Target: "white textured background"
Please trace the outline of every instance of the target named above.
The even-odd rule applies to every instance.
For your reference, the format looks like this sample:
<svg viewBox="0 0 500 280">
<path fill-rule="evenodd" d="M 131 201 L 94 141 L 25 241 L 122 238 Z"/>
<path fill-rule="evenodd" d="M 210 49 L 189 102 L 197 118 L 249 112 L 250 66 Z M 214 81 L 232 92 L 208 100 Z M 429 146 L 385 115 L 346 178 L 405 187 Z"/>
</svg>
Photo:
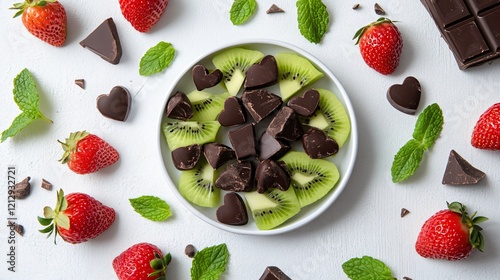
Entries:
<svg viewBox="0 0 500 280">
<path fill-rule="evenodd" d="M 408 276 L 414 279 L 499 279 L 500 271 L 499 153 L 474 149 L 469 143 L 471 132 L 479 114 L 500 100 L 500 61 L 460 72 L 452 55 L 420 1 L 379 0 L 380 4 L 397 24 L 404 38 L 403 56 L 399 68 L 391 76 L 384 76 L 367 67 L 351 39 L 357 28 L 378 18 L 373 9 L 374 1 L 324 1 L 330 14 L 330 25 L 321 45 L 311 44 L 300 35 L 297 27 L 295 0 L 258 0 L 257 12 L 246 25 L 235 27 L 228 18 L 232 0 L 172 0 L 158 24 L 147 35 L 136 32 L 121 14 L 118 1 L 78 1 L 60 0 L 68 14 L 68 38 L 64 47 L 56 48 L 36 39 L 24 29 L 20 19 L 11 19 L 14 12 L 8 9 L 15 1 L 0 2 L 0 16 L 3 24 L 0 36 L 0 130 L 5 129 L 19 112 L 12 99 L 12 79 L 24 68 L 28 68 L 35 77 L 41 96 L 40 106 L 45 115 L 55 122 L 51 125 L 39 120 L 14 138 L 0 144 L 0 174 L 1 186 L 0 221 L 7 218 L 7 167 L 12 164 L 18 167 L 18 180 L 32 176 L 32 195 L 17 203 L 16 213 L 27 234 L 17 238 L 17 264 L 15 273 L 8 272 L 6 263 L 8 227 L 0 227 L 0 279 L 116 279 L 111 264 L 113 258 L 134 243 L 148 241 L 173 254 L 173 260 L 168 271 L 168 279 L 188 279 L 191 260 L 184 255 L 184 248 L 189 242 L 200 248 L 226 242 L 231 255 L 227 270 L 222 279 L 258 279 L 266 266 L 277 265 L 293 279 L 347 279 L 340 265 L 351 258 L 369 255 L 384 261 L 398 279 Z M 167 88 L 184 69 L 202 54 L 228 42 L 252 38 L 278 39 L 298 46 L 314 55 L 330 68 L 346 89 L 356 111 L 360 138 L 358 159 L 350 183 L 334 205 L 317 219 L 299 230 L 282 235 L 266 237 L 242 236 L 224 232 L 200 221 L 177 201 L 166 184 L 156 150 L 156 122 Z M 491 219 L 483 225 L 486 244 L 485 253 L 475 252 L 466 260 L 455 262 L 423 259 L 414 251 L 414 244 L 421 226 L 428 217 L 456 199 Z M 426 154 L 415 175 L 404 183 L 396 185 L 391 182 L 390 171 L 393 156 L 411 136 L 416 117 L 404 114 L 392 108 L 386 99 L 386 88 L 411 75 L 419 79 L 422 87 L 422 98 L 418 113 L 427 105 L 437 102 L 444 111 L 445 123 L 440 139 Z M 57 188 L 63 188 L 66 193 L 78 191 L 88 193 L 117 211 L 117 220 L 110 229 L 94 240 L 75 246 L 60 241 L 57 246 L 38 232 L 37 216 L 45 205 L 53 206 Z M 119 163 L 95 174 L 79 176 L 57 162 L 62 153 L 56 139 L 64 139 L 70 132 L 84 129 L 102 136 L 122 154 Z M 123 56 L 119 65 L 111 65 L 77 44 L 107 17 L 113 17 L 122 42 Z M 442 186 L 441 180 L 451 148 L 488 175 L 479 185 L 458 187 Z M 95 108 L 96 97 L 116 85 L 126 86 L 134 97 L 129 119 L 123 123 L 103 118 Z M 147 78 L 138 75 L 138 64 L 143 52 L 161 40 L 171 42 L 178 52 L 172 66 L 162 74 Z M 175 215 L 166 222 L 153 223 L 137 215 L 129 205 L 128 198 L 151 194 L 166 199 Z M 287 13 L 268 15 L 264 12 L 274 2 Z M 39 187 L 43 177 L 54 184 L 54 190 L 49 192 Z M 76 78 L 84 78 L 87 83 L 85 91 L 74 85 Z M 399 218 L 402 206 L 412 211 L 406 218 Z M 359 10 L 351 10 L 354 3 L 362 4 Z"/>
</svg>

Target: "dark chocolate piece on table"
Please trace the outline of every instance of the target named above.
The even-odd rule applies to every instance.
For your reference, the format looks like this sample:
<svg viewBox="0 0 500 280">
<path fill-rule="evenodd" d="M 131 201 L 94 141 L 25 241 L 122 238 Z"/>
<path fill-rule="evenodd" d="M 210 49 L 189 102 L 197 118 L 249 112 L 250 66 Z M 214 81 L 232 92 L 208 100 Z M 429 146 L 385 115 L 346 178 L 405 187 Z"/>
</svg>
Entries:
<svg viewBox="0 0 500 280">
<path fill-rule="evenodd" d="M 9 220 L 7 225 L 10 229 L 15 231 L 16 232 L 21 236 L 25 235 L 24 234 L 24 227 L 21 225 L 15 222 Z"/>
<path fill-rule="evenodd" d="M 378 15 L 384 15 L 386 14 L 384 10 L 378 3 L 375 3 L 374 6 L 375 13 Z"/>
<path fill-rule="evenodd" d="M 196 253 L 196 249 L 195 248 L 192 244 L 188 244 L 185 248 L 185 253 L 189 258 L 193 258 L 194 257 Z"/>
<path fill-rule="evenodd" d="M 404 113 L 414 115 L 418 107 L 421 96 L 421 89 L 419 81 L 415 78 L 409 75 L 403 82 L 403 84 L 397 84 L 393 85 L 388 89 L 387 94 L 387 98 L 391 105 L 398 110 Z"/>
<path fill-rule="evenodd" d="M 253 118 L 257 124 L 275 110 L 281 106 L 282 102 L 280 97 L 264 89 L 259 89 L 257 90 L 245 91 L 242 95 L 242 103 Z"/>
<path fill-rule="evenodd" d="M 202 65 L 195 65 L 192 70 L 192 75 L 193 81 L 198 91 L 200 91 L 204 89 L 213 87 L 218 84 L 219 84 L 223 77 L 223 76 L 222 72 L 218 69 L 217 69 L 210 73 L 206 67 Z"/>
<path fill-rule="evenodd" d="M 116 86 L 112 88 L 109 94 L 102 94 L 97 97 L 97 108 L 102 115 L 109 118 L 119 121 L 125 121 L 128 117 L 130 111 L 131 105 L 131 96 L 128 90 L 121 86 Z"/>
<path fill-rule="evenodd" d="M 215 143 L 208 143 L 203 146 L 203 152 L 208 162 L 214 169 L 218 168 L 228 161 L 236 158 L 234 150 L 227 146 L 223 144 Z"/>
<path fill-rule="evenodd" d="M 270 86 L 276 84 L 278 81 L 278 71 L 277 64 L 275 58 L 271 55 L 266 55 L 260 62 L 249 67 L 246 74 L 246 79 L 244 85 L 245 89 L 250 90 Z"/>
<path fill-rule="evenodd" d="M 402 278 L 404 279 L 402 280 L 412 280 L 412 278 L 406 276 Z"/>
<path fill-rule="evenodd" d="M 105 60 L 113 64 L 118 64 L 121 58 L 122 54 L 121 44 L 115 24 L 112 18 L 108 18 L 102 23 L 91 33 L 83 40 L 79 43 L 82 47 L 87 48 L 98 55 Z"/>
<path fill-rule="evenodd" d="M 464 185 L 477 184 L 486 174 L 473 166 L 462 157 L 455 151 L 451 150 L 445 172 L 442 180 L 442 184 L 449 185 Z"/>
<path fill-rule="evenodd" d="M 488 62 L 500 57 L 500 23 L 500 13 L 499 0 L 478 1 L 473 0 L 438 1 L 428 0 L 420 0 L 433 19 L 443 38 L 454 55 L 460 69 L 462 70 Z"/>
<path fill-rule="evenodd" d="M 14 188 L 14 195 L 15 199 L 23 199 L 29 195 L 31 189 L 30 182 L 29 182 L 31 178 L 28 176 L 23 180 L 15 185 Z"/>
<path fill-rule="evenodd" d="M 42 180 L 41 187 L 47 190 L 51 190 L 52 186 L 52 184 L 46 180 L 42 178 Z"/>
<path fill-rule="evenodd" d="M 361 5 L 357 3 L 353 5 L 352 9 L 355 10 L 359 8 L 360 6 Z"/>
<path fill-rule="evenodd" d="M 166 114 L 167 117 L 181 120 L 185 121 L 193 116 L 193 111 L 191 103 L 186 95 L 182 91 L 177 91 L 169 100 L 167 103 Z"/>
<path fill-rule="evenodd" d="M 75 81 L 74 81 L 76 85 L 83 89 L 85 89 L 85 80 L 83 79 L 75 79 Z"/>
<path fill-rule="evenodd" d="M 175 167 L 179 170 L 189 170 L 194 168 L 198 162 L 200 158 L 201 152 L 201 146 L 197 144 L 184 147 L 180 147 L 172 151 L 172 160 Z"/>
<path fill-rule="evenodd" d="M 269 159 L 267 159 L 260 162 L 256 170 L 255 175 L 257 192 L 262 193 L 266 192 L 269 188 L 276 188 L 280 190 L 285 191 L 290 187 L 291 180 L 286 168 L 284 168 L 274 161 Z"/>
<path fill-rule="evenodd" d="M 273 159 L 277 159 L 285 155 L 291 148 L 289 144 L 284 141 L 276 139 L 272 136 L 265 132 L 264 132 L 259 139 L 258 144 L 258 160 Z"/>
<path fill-rule="evenodd" d="M 337 154 L 339 150 L 339 146 L 337 142 L 333 139 L 329 137 L 321 130 L 312 126 L 302 137 L 302 141 L 303 147 L 306 153 L 309 157 L 313 159 L 324 158 L 333 155 Z"/>
<path fill-rule="evenodd" d="M 248 124 L 244 126 L 235 130 L 229 132 L 228 135 L 230 141 L 236 154 L 237 159 L 240 160 L 248 159 L 257 155 L 256 148 L 254 126 L 253 124 Z"/>
<path fill-rule="evenodd" d="M 227 127 L 238 125 L 246 122 L 246 116 L 244 111 L 238 98 L 233 96 L 226 98 L 224 104 L 224 108 L 218 116 L 218 120 L 221 125 Z"/>
<path fill-rule="evenodd" d="M 275 138 L 280 139 L 284 139 L 290 141 L 294 141 L 299 140 L 303 133 L 302 127 L 293 109 L 285 106 L 278 112 L 269 125 L 266 132 Z"/>
<path fill-rule="evenodd" d="M 284 11 L 275 4 L 271 4 L 273 5 L 266 11 L 267 14 L 276 13 L 283 13 Z"/>
<path fill-rule="evenodd" d="M 308 89 L 303 95 L 294 97 L 288 101 L 287 106 L 294 110 L 296 114 L 303 116 L 311 116 L 316 110 L 318 106 L 319 102 L 320 95 L 318 91 L 313 89 Z"/>
<path fill-rule="evenodd" d="M 246 192 L 254 190 L 253 179 L 254 175 L 252 163 L 248 161 L 243 162 L 236 162 L 228 166 L 225 170 L 221 172 L 215 183 L 216 186 L 222 190 L 239 192 L 240 191 L 244 191 Z"/>
<path fill-rule="evenodd" d="M 231 192 L 224 195 L 224 202 L 216 211 L 216 217 L 218 221 L 225 224 L 234 225 L 244 225 L 248 223 L 248 215 L 245 204 L 242 198 L 235 192 Z"/>
<path fill-rule="evenodd" d="M 401 209 L 401 213 L 400 215 L 402 218 L 409 214 L 411 212 L 405 208 L 403 208 Z"/>
<path fill-rule="evenodd" d="M 285 274 L 279 268 L 275 266 L 267 266 L 265 270 L 261 277 L 260 276 L 259 280 L 291 280 L 291 278 L 290 278 Z"/>
</svg>

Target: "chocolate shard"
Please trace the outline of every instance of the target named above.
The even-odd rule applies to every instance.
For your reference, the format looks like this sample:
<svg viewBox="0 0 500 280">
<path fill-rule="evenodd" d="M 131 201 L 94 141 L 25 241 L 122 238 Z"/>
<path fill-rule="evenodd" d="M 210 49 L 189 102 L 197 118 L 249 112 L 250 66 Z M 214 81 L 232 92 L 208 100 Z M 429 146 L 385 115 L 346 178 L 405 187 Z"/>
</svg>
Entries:
<svg viewBox="0 0 500 280">
<path fill-rule="evenodd" d="M 52 184 L 46 180 L 42 178 L 42 180 L 41 187 L 47 190 L 51 190 L 52 186 Z"/>
<path fill-rule="evenodd" d="M 90 50 L 98 55 L 105 60 L 113 64 L 118 64 L 121 58 L 122 54 L 121 44 L 115 24 L 112 18 L 108 18 L 102 23 L 91 33 L 83 40 L 80 43 L 81 46 Z"/>
<path fill-rule="evenodd" d="M 260 62 L 249 67 L 246 74 L 246 79 L 244 85 L 245 89 L 249 90 L 266 87 L 276 84 L 278 81 L 278 71 L 277 64 L 275 58 L 271 55 L 266 55 Z"/>
<path fill-rule="evenodd" d="M 194 257 L 196 253 L 196 249 L 195 248 L 192 244 L 188 244 L 185 248 L 185 253 L 189 258 L 193 258 Z"/>
<path fill-rule="evenodd" d="M 83 79 L 75 79 L 75 81 L 74 81 L 76 85 L 83 89 L 85 89 L 85 80 Z"/>
<path fill-rule="evenodd" d="M 320 95 L 318 91 L 313 89 L 308 89 L 303 95 L 291 98 L 288 102 L 287 106 L 294 110 L 296 114 L 303 116 L 311 116 L 315 112 L 317 108 L 319 103 L 319 99 Z"/>
<path fill-rule="evenodd" d="M 405 79 L 401 85 L 397 84 L 393 85 L 388 89 L 387 94 L 387 98 L 391 105 L 398 110 L 404 113 L 414 115 L 418 107 L 421 96 L 421 89 L 419 81 L 415 77 L 410 76 Z"/>
<path fill-rule="evenodd" d="M 375 3 L 374 6 L 374 10 L 377 15 L 384 15 L 386 14 L 384 10 L 382 8 L 378 3 Z"/>
<path fill-rule="evenodd" d="M 404 208 L 401 209 L 401 213 L 400 215 L 402 218 L 409 214 L 410 212 L 408 209 Z"/>
<path fill-rule="evenodd" d="M 248 223 L 248 215 L 245 204 L 242 198 L 235 192 L 231 192 L 224 195 L 224 203 L 216 211 L 216 217 L 218 221 L 225 224 L 234 225 L 244 225 Z"/>
<path fill-rule="evenodd" d="M 276 5 L 277 4 L 272 4 L 270 8 L 266 11 L 267 14 L 276 13 L 284 13 L 284 10 L 283 10 Z"/>
<path fill-rule="evenodd" d="M 287 171 L 286 164 L 284 169 L 281 165 L 274 161 L 269 159 L 267 159 L 260 162 L 256 170 L 255 175 L 257 192 L 262 193 L 266 192 L 269 188 L 276 188 L 280 190 L 285 191 L 290 187 L 291 180 L 290 176 Z"/>
<path fill-rule="evenodd" d="M 231 96 L 226 99 L 224 103 L 224 108 L 218 116 L 218 120 L 221 125 L 227 127 L 238 125 L 246 122 L 246 117 L 245 113 L 242 108 L 239 100 L 237 97 Z"/>
<path fill-rule="evenodd" d="M 280 139 L 284 139 L 290 141 L 294 141 L 299 140 L 303 133 L 303 129 L 294 111 L 290 108 L 285 106 L 278 112 L 269 125 L 266 131 L 267 133 L 275 138 Z"/>
<path fill-rule="evenodd" d="M 353 5 L 352 9 L 355 10 L 359 8 L 361 6 L 359 5 L 361 4 L 357 3 Z"/>
<path fill-rule="evenodd" d="M 31 178 L 28 176 L 23 180 L 15 185 L 14 188 L 14 195 L 15 199 L 23 199 L 29 195 L 31 189 L 30 182 L 29 182 Z"/>
<path fill-rule="evenodd" d="M 254 126 L 253 124 L 248 124 L 240 128 L 229 132 L 228 135 L 230 141 L 236 154 L 237 159 L 240 160 L 248 159 L 257 155 L 256 148 Z"/>
<path fill-rule="evenodd" d="M 197 144 L 184 147 L 180 147 L 172 151 L 172 160 L 175 167 L 179 170 L 189 170 L 194 168 L 198 162 L 200 158 L 201 152 L 201 146 Z"/>
<path fill-rule="evenodd" d="M 464 185 L 477 184 L 485 175 L 485 173 L 472 166 L 472 165 L 463 158 L 455 151 L 451 150 L 445 172 L 443 177 L 442 184 L 449 185 Z"/>
<path fill-rule="evenodd" d="M 339 146 L 337 142 L 333 139 L 329 137 L 321 130 L 317 128 L 311 127 L 302 137 L 302 142 L 304 150 L 309 157 L 313 159 L 324 158 L 333 155 L 337 154 L 339 150 Z"/>
<path fill-rule="evenodd" d="M 285 155 L 292 147 L 286 142 L 281 140 L 276 139 L 272 136 L 265 132 L 261 136 L 258 142 L 258 159 L 262 161 L 266 159 L 277 159 Z"/>
<path fill-rule="evenodd" d="M 208 162 L 215 170 L 227 162 L 231 160 L 236 158 L 236 155 L 233 149 L 225 145 L 217 143 L 208 143 L 203 146 L 203 152 Z"/>
<path fill-rule="evenodd" d="M 265 270 L 261 277 L 260 276 L 259 280 L 291 280 L 291 278 L 289 277 L 284 273 L 278 267 L 274 266 L 267 266 Z"/>
<path fill-rule="evenodd" d="M 254 173 L 252 164 L 248 160 L 243 162 L 237 162 L 230 165 L 223 171 L 220 174 L 215 183 L 217 187 L 223 190 L 236 192 L 243 191 L 248 192 L 254 190 L 253 181 L 253 177 Z"/>
<path fill-rule="evenodd" d="M 131 107 L 132 100 L 129 91 L 125 88 L 121 86 L 116 86 L 111 89 L 110 94 L 102 94 L 97 97 L 97 108 L 102 115 L 108 118 L 113 119 L 119 121 L 126 121 L 128 117 Z"/>
<path fill-rule="evenodd" d="M 21 225 L 17 223 L 12 221 L 8 221 L 8 222 L 7 226 L 12 230 L 13 230 L 19 234 L 21 236 L 25 235 L 24 234 L 24 227 Z"/>
<path fill-rule="evenodd" d="M 166 114 L 167 117 L 181 120 L 185 121 L 193 116 L 193 111 L 191 103 L 186 95 L 182 91 L 177 91 L 169 100 L 167 103 Z"/>
<path fill-rule="evenodd" d="M 281 106 L 282 102 L 280 97 L 266 90 L 262 89 L 257 89 L 259 90 L 245 91 L 242 95 L 242 103 L 253 118 L 257 124 L 279 107 Z"/>
<path fill-rule="evenodd" d="M 218 69 L 217 69 L 210 73 L 206 67 L 202 65 L 195 65 L 192 70 L 192 75 L 193 81 L 198 91 L 200 91 L 204 89 L 213 87 L 218 84 L 219 84 L 223 77 L 223 76 L 222 72 Z"/>
</svg>

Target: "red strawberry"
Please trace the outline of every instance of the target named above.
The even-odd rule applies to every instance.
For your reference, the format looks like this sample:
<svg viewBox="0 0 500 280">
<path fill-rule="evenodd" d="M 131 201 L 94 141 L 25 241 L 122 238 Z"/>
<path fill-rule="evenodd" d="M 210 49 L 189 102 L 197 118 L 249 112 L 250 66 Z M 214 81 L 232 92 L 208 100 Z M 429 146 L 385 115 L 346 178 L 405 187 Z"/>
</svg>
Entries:
<svg viewBox="0 0 500 280">
<path fill-rule="evenodd" d="M 474 147 L 482 149 L 500 150 L 500 103 L 496 103 L 488 109 L 481 115 L 474 128 L 472 135 L 471 143 Z"/>
<path fill-rule="evenodd" d="M 171 260 L 171 256 L 169 253 L 163 257 L 160 249 L 154 245 L 147 243 L 139 243 L 132 246 L 123 252 L 113 260 L 112 264 L 116 274 L 117 274 L 119 280 L 142 280 L 149 279 L 164 280 L 167 267 Z"/>
<path fill-rule="evenodd" d="M 86 174 L 95 172 L 103 168 L 113 164 L 119 159 L 119 153 L 110 145 L 102 139 L 97 136 L 84 131 L 71 133 L 69 138 L 67 138 L 65 143 L 58 141 L 62 144 L 64 151 L 63 157 L 59 160 L 64 164 L 67 163 L 69 168 L 76 173 L 81 174 Z"/>
<path fill-rule="evenodd" d="M 130 22 L 135 29 L 141 32 L 146 32 L 151 29 L 152 26 L 154 26 L 166 9 L 168 4 L 168 0 L 119 0 L 120 8 L 125 19 Z"/>
<path fill-rule="evenodd" d="M 363 27 L 357 31 L 353 39 L 357 39 L 356 44 L 359 44 L 361 55 L 368 66 L 385 75 L 393 73 L 399 64 L 400 56 L 402 52 L 403 40 L 398 29 L 389 18 L 380 18 L 376 21 Z"/>
<path fill-rule="evenodd" d="M 476 213 L 471 217 L 469 217 L 465 206 L 458 202 L 454 202 L 448 205 L 448 209 L 439 211 L 431 217 L 425 222 L 417 239 L 415 246 L 417 253 L 426 258 L 453 260 L 460 260 L 466 258 L 476 248 L 482 252 L 484 245 L 483 236 L 481 232 L 482 228 L 476 224 L 489 220 L 485 217 L 479 216 L 475 217 Z"/>
<path fill-rule="evenodd" d="M 14 4 L 11 9 L 15 9 L 19 10 L 14 17 L 16 17 L 22 14 L 22 21 L 27 30 L 32 34 L 42 40 L 54 46 L 62 46 L 64 43 L 66 38 L 67 18 L 64 7 L 57 0 L 24 0 L 26 2 Z"/>
<path fill-rule="evenodd" d="M 75 244 L 85 242 L 96 237 L 108 229 L 115 220 L 115 210 L 104 205 L 89 195 L 81 193 L 72 193 L 65 196 L 62 188 L 57 195 L 57 202 L 54 209 L 47 206 L 43 209 L 44 213 L 44 217 L 38 217 L 39 222 L 47 227 L 39 231 L 43 233 L 49 233 L 48 237 L 54 232 L 54 242 L 56 242 L 56 238 L 58 234 L 68 243 Z"/>
</svg>

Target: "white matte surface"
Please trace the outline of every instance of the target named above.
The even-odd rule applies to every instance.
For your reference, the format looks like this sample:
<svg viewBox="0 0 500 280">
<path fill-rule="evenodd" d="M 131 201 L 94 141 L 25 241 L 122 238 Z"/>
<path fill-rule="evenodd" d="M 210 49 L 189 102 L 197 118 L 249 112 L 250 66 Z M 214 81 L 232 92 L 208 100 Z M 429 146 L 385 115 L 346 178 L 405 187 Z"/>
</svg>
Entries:
<svg viewBox="0 0 500 280">
<path fill-rule="evenodd" d="M 113 258 L 133 244 L 144 240 L 172 253 L 173 259 L 167 275 L 169 279 L 189 279 L 190 259 L 184 255 L 184 248 L 189 242 L 199 249 L 225 242 L 231 254 L 229 265 L 222 279 L 258 279 L 266 266 L 275 264 L 293 279 L 347 279 L 340 265 L 351 258 L 369 255 L 385 262 L 399 280 L 405 275 L 415 279 L 498 279 L 500 275 L 500 232 L 498 152 L 477 150 L 469 144 L 473 126 L 481 113 L 499 100 L 500 61 L 464 71 L 459 70 L 452 55 L 420 1 L 381 0 L 377 1 L 397 24 L 404 38 L 403 56 L 399 68 L 391 76 L 383 76 L 365 65 L 351 37 L 358 28 L 376 19 L 372 1 L 325 1 L 331 18 L 327 34 L 320 45 L 311 44 L 300 35 L 297 27 L 295 0 L 258 1 L 258 10 L 248 23 L 237 27 L 231 24 L 228 13 L 232 1 L 171 0 L 168 9 L 156 26 L 147 35 L 135 31 L 121 14 L 117 1 L 61 1 L 68 14 L 68 38 L 65 47 L 55 48 L 35 38 L 25 30 L 19 18 L 12 19 L 11 1 L 1 1 L 0 9 L 3 26 L 0 35 L 0 130 L 6 129 L 19 111 L 12 99 L 12 79 L 24 68 L 28 68 L 35 77 L 41 95 L 40 108 L 55 124 L 37 121 L 17 136 L 0 144 L 1 201 L 0 220 L 7 218 L 7 166 L 17 165 L 18 180 L 32 176 L 32 195 L 16 204 L 16 216 L 27 232 L 24 237 L 16 237 L 16 273 L 7 271 L 8 227 L 0 227 L 0 254 L 4 255 L 0 271 L 0 279 L 116 279 L 111 264 Z M 156 153 L 156 117 L 163 106 L 165 91 L 186 66 L 208 51 L 235 40 L 253 38 L 275 39 L 293 44 L 308 51 L 330 68 L 346 89 L 356 112 L 360 137 L 358 157 L 351 180 L 337 201 L 319 218 L 296 231 L 276 236 L 250 236 L 227 233 L 205 223 L 186 210 L 167 187 Z M 423 259 L 414 251 L 414 244 L 421 226 L 431 215 L 457 199 L 491 220 L 483 224 L 486 241 L 485 253 L 475 252 L 466 260 L 455 262 Z M 421 166 L 413 177 L 401 184 L 391 183 L 390 170 L 394 154 L 411 136 L 416 118 L 393 109 L 386 99 L 386 88 L 411 75 L 420 80 L 423 95 L 418 113 L 429 104 L 437 102 L 444 111 L 445 123 L 441 136 L 433 147 L 425 153 Z M 53 206 L 57 188 L 63 188 L 66 193 L 78 191 L 88 193 L 117 211 L 117 219 L 111 228 L 96 239 L 80 245 L 72 245 L 59 241 L 57 246 L 40 234 L 36 217 L 45 205 Z M 70 132 L 84 129 L 103 137 L 121 153 L 121 159 L 116 165 L 91 175 L 76 175 L 57 161 L 63 153 L 56 139 L 63 140 Z M 111 65 L 77 44 L 107 17 L 113 17 L 122 41 L 123 55 L 120 65 Z M 442 186 L 441 181 L 449 152 L 452 148 L 488 175 L 479 185 L 458 187 Z M 126 86 L 134 97 L 129 119 L 123 123 L 103 118 L 95 108 L 95 98 L 116 85 Z M 173 64 L 164 73 L 147 78 L 138 75 L 138 63 L 144 52 L 161 40 L 171 42 L 178 52 Z M 174 216 L 165 222 L 153 223 L 141 217 L 130 207 L 128 199 L 146 194 L 160 196 L 171 205 Z M 269 15 L 264 12 L 274 2 L 287 13 Z M 54 184 L 54 190 L 50 192 L 40 188 L 42 177 Z M 74 85 L 74 79 L 86 79 L 85 91 Z M 404 218 L 399 217 L 402 206 L 412 211 Z M 361 3 L 361 9 L 352 10 L 353 3 Z"/>
</svg>

